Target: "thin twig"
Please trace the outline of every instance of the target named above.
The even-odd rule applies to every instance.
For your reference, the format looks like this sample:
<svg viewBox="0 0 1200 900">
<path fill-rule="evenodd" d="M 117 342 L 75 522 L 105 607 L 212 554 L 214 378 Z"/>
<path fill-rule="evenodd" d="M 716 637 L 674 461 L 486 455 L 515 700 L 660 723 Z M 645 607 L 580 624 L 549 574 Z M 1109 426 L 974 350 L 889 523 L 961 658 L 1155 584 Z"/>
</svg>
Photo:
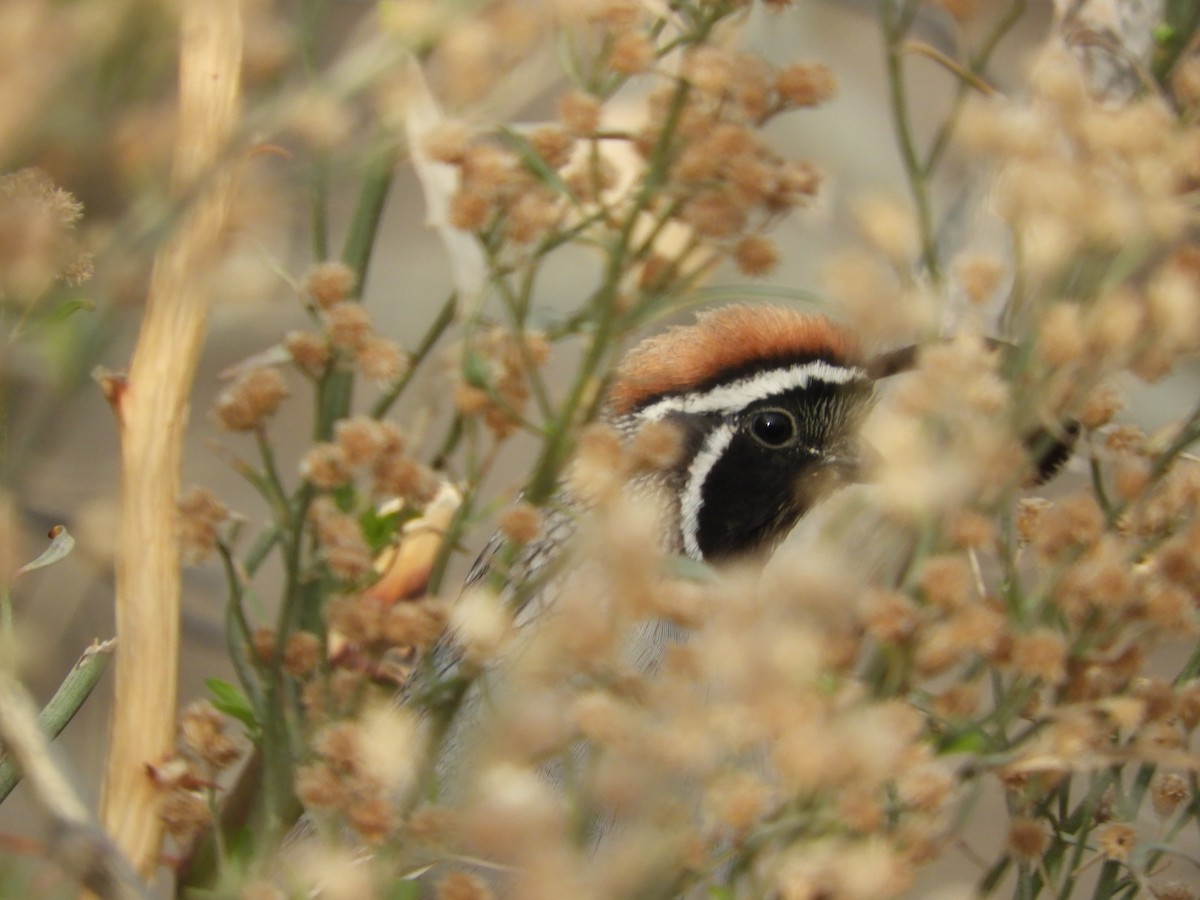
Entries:
<svg viewBox="0 0 1200 900">
<path fill-rule="evenodd" d="M 38 718 L 40 728 L 49 740 L 57 738 L 85 702 L 107 669 L 115 646 L 115 641 L 110 640 L 92 644 L 76 662 Z M 20 781 L 20 772 L 10 759 L 0 759 L 0 803 L 6 798 Z"/>
<path fill-rule="evenodd" d="M 97 896 L 106 900 L 129 900 L 151 896 L 129 862 L 98 827 L 72 786 L 53 761 L 48 743 L 39 725 L 36 710 L 30 697 L 9 668 L 0 666 L 0 736 L 10 755 L 29 783 L 38 804 L 51 820 L 48 855 Z"/>
</svg>

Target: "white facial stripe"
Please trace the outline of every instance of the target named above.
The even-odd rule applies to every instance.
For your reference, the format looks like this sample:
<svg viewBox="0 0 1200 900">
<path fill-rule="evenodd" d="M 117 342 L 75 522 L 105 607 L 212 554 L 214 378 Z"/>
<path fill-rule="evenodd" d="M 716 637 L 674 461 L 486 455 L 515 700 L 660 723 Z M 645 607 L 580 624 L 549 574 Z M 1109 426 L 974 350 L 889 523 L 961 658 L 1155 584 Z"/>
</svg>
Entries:
<svg viewBox="0 0 1200 900">
<path fill-rule="evenodd" d="M 699 517 L 703 502 L 702 489 L 709 474 L 718 459 L 724 454 L 734 435 L 734 428 L 728 424 L 722 424 L 709 435 L 689 467 L 680 506 L 680 524 L 685 553 L 690 557 L 699 561 L 704 559 L 698 541 Z"/>
<path fill-rule="evenodd" d="M 756 400 L 793 390 L 806 388 L 813 380 L 835 384 L 845 384 L 852 381 L 867 379 L 865 371 L 856 367 L 840 366 L 817 360 L 781 369 L 768 370 L 731 383 L 717 386 L 705 392 L 668 397 L 649 405 L 639 412 L 638 416 L 645 420 L 657 421 L 672 413 L 698 414 L 709 413 L 730 413 L 744 408 Z"/>
</svg>

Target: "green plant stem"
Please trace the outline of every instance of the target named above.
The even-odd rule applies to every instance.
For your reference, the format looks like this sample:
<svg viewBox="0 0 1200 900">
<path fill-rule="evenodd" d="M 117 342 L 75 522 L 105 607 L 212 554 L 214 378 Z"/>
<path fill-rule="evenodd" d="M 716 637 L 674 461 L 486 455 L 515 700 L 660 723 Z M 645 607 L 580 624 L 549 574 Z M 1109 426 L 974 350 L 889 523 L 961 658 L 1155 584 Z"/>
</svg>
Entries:
<svg viewBox="0 0 1200 900">
<path fill-rule="evenodd" d="M 318 148 L 313 157 L 309 188 L 312 251 L 315 262 L 327 260 L 329 256 L 328 200 L 329 196 L 329 152 Z M 327 0 L 303 0 L 299 16 L 299 30 L 302 62 L 306 74 L 312 83 L 316 83 L 319 73 L 318 47 L 320 43 L 327 7 Z"/>
<path fill-rule="evenodd" d="M 73 666 L 49 702 L 39 714 L 39 725 L 48 738 L 53 740 L 62 732 L 90 695 L 109 665 L 115 645 L 114 641 L 94 644 L 86 650 Z M 0 759 L 0 803 L 6 798 L 20 781 L 21 774 L 8 758 Z"/>
<path fill-rule="evenodd" d="M 246 616 L 243 603 L 244 588 L 229 548 L 225 544 L 218 542 L 217 550 L 222 562 L 227 581 L 228 593 L 225 616 L 225 636 L 230 659 L 241 684 L 254 708 L 260 723 L 265 716 L 264 702 L 258 662 L 255 656 L 252 641 L 252 630 Z"/>
<path fill-rule="evenodd" d="M 264 429 L 258 428 L 255 432 L 256 441 L 263 467 L 263 476 L 262 483 L 266 493 L 266 498 L 272 507 L 279 527 L 285 528 L 289 526 L 290 510 L 285 488 L 277 468 L 274 451 Z"/>
<path fill-rule="evenodd" d="M 400 158 L 400 151 L 395 142 L 389 139 L 383 147 L 376 152 L 366 166 L 356 206 L 342 252 L 342 261 L 356 273 L 357 296 L 361 299 L 365 291 L 367 274 L 380 223 L 392 182 L 395 168 Z M 318 440 L 326 441 L 332 438 L 334 424 L 349 415 L 353 401 L 354 376 L 352 372 L 339 369 L 334 365 L 320 384 L 316 434 Z"/>
<path fill-rule="evenodd" d="M 6 582 L 0 586 L 0 646 L 5 654 L 11 658 L 14 645 L 14 630 L 12 597 L 10 584 Z"/>
<path fill-rule="evenodd" d="M 916 210 L 922 249 L 922 261 L 933 282 L 938 285 L 943 278 L 934 229 L 929 174 L 921 162 L 911 121 L 904 67 L 905 61 L 904 42 L 915 13 L 916 5 L 910 0 L 897 10 L 893 0 L 880 0 L 878 7 L 885 45 L 885 57 L 893 125 L 910 191 Z"/>
<path fill-rule="evenodd" d="M 1102 866 L 1101 871 L 1093 892 L 1093 900 L 1111 900 L 1115 892 L 1120 871 L 1120 864 L 1114 860 L 1106 860 Z"/>
<path fill-rule="evenodd" d="M 982 77 L 993 53 L 1000 42 L 1024 15 L 1028 0 L 1014 0 L 988 36 L 968 61 L 966 69 L 972 75 Z M 933 173 L 949 145 L 963 107 L 972 85 L 961 78 L 956 82 L 956 91 L 949 111 L 932 142 L 923 168 L 926 173 Z"/>
<path fill-rule="evenodd" d="M 641 189 L 608 256 L 603 284 L 594 296 L 591 304 L 598 314 L 597 323 L 588 350 L 556 419 L 551 423 L 527 493 L 528 501 L 538 506 L 547 501 L 556 491 L 559 471 L 571 448 L 571 435 L 576 424 L 576 417 L 590 388 L 594 388 L 596 374 L 607 354 L 611 353 L 615 327 L 615 302 L 635 226 L 641 213 L 647 208 L 665 180 L 669 162 L 671 144 L 690 91 L 689 84 L 681 79 L 677 84 L 663 125 L 650 158 L 650 163 Z"/>
<path fill-rule="evenodd" d="M 371 417 L 382 418 L 390 409 L 409 384 L 420 366 L 455 319 L 456 315 L 458 296 L 456 292 L 452 292 L 447 298 L 419 344 L 411 353 L 408 371 L 381 396 L 371 408 Z"/>
</svg>

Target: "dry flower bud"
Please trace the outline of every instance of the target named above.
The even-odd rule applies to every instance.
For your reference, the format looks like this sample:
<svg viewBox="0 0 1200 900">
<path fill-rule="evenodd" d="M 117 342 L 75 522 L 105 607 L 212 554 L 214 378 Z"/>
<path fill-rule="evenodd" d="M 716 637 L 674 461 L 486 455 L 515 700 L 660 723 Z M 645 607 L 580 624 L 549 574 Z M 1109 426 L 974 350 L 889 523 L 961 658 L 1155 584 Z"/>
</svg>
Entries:
<svg viewBox="0 0 1200 900">
<path fill-rule="evenodd" d="M 464 654 L 468 660 L 479 663 L 492 659 L 502 650 L 510 635 L 511 629 L 511 615 L 502 600 L 489 591 L 477 588 L 468 588 L 453 607 L 450 616 L 450 626 L 464 649 Z"/>
<path fill-rule="evenodd" d="M 193 485 L 179 500 L 180 520 L 180 544 L 185 564 L 197 564 L 209 558 L 216 548 L 220 525 L 229 518 L 229 511 L 209 490 Z"/>
<path fill-rule="evenodd" d="M 957 547 L 981 550 L 993 545 L 996 539 L 996 528 L 994 522 L 986 516 L 967 510 L 961 510 L 954 514 L 947 528 L 948 536 Z"/>
<path fill-rule="evenodd" d="M 624 467 L 624 449 L 619 435 L 613 428 L 603 425 L 592 425 L 581 434 L 568 474 L 568 480 L 573 491 L 581 497 L 594 501 L 611 495 L 623 481 L 620 474 Z"/>
<path fill-rule="evenodd" d="M 837 82 L 834 73 L 826 65 L 813 63 L 797 63 L 785 67 L 776 76 L 775 88 L 782 101 L 792 107 L 811 107 L 829 100 L 836 94 Z"/>
<path fill-rule="evenodd" d="M 274 629 L 263 627 L 257 627 L 251 635 L 251 645 L 250 649 L 256 661 L 264 665 L 270 665 L 274 657 L 276 642 L 276 635 Z"/>
<path fill-rule="evenodd" d="M 493 202 L 489 199 L 463 186 L 451 197 L 448 221 L 454 228 L 465 231 L 479 231 L 486 225 L 493 211 Z"/>
<path fill-rule="evenodd" d="M 189 706 L 181 717 L 180 730 L 183 743 L 197 756 L 213 768 L 218 770 L 226 768 L 237 760 L 240 754 L 235 742 L 224 733 L 225 721 L 221 714 L 206 701 L 200 701 Z"/>
<path fill-rule="evenodd" d="M 721 824 L 740 834 L 750 829 L 763 814 L 771 800 L 769 788 L 762 780 L 747 773 L 738 773 L 715 786 L 707 797 L 712 813 Z"/>
<path fill-rule="evenodd" d="M 739 241 L 734 250 L 734 257 L 739 270 L 747 276 L 756 277 L 767 275 L 778 265 L 778 251 L 773 241 L 761 235 L 750 235 Z"/>
<path fill-rule="evenodd" d="M 459 382 L 455 384 L 454 401 L 456 409 L 464 416 L 474 416 L 479 415 L 489 408 L 491 401 L 486 391 L 463 382 Z"/>
<path fill-rule="evenodd" d="M 384 385 L 389 385 L 397 381 L 406 371 L 407 361 L 404 353 L 393 340 L 377 335 L 369 335 L 363 339 L 355 354 L 355 363 L 364 376 Z"/>
<path fill-rule="evenodd" d="M 562 168 L 570 159 L 574 146 L 574 139 L 568 131 L 561 126 L 549 125 L 535 129 L 528 137 L 531 145 L 538 156 L 550 167 L 556 169 Z"/>
<path fill-rule="evenodd" d="M 189 760 L 181 756 L 172 756 L 156 764 L 148 763 L 146 769 L 156 789 L 162 791 L 174 790 L 182 787 L 187 789 L 196 787 L 198 779 Z"/>
<path fill-rule="evenodd" d="M 1130 854 L 1135 846 L 1136 836 L 1132 826 L 1120 823 L 1115 823 L 1104 826 L 1099 832 L 1097 838 L 1100 851 L 1105 859 L 1123 862 L 1128 862 Z"/>
<path fill-rule="evenodd" d="M 510 193 L 516 188 L 529 182 L 529 177 L 523 173 L 516 154 L 493 143 L 480 143 L 470 147 L 462 163 L 463 187 L 489 200 L 494 200 Z"/>
<path fill-rule="evenodd" d="M 484 882 L 475 876 L 462 872 L 451 872 L 440 880 L 437 885 L 437 900 L 493 900 L 495 894 Z"/>
<path fill-rule="evenodd" d="M 1116 289 L 1103 296 L 1097 301 L 1089 318 L 1087 338 L 1090 352 L 1098 357 L 1117 362 L 1127 359 L 1140 335 L 1144 332 L 1144 312 L 1141 302 L 1127 289 Z"/>
<path fill-rule="evenodd" d="M 320 662 L 323 650 L 322 640 L 315 634 L 307 631 L 298 631 L 290 634 L 284 646 L 283 667 L 287 673 L 296 678 L 303 678 L 315 671 Z"/>
<path fill-rule="evenodd" d="M 463 161 L 473 136 L 472 130 L 466 123 L 459 121 L 444 121 L 431 129 L 423 141 L 424 152 L 436 162 L 453 165 L 460 165 Z"/>
<path fill-rule="evenodd" d="M 401 602 L 393 604 L 384 617 L 383 626 L 383 636 L 388 643 L 400 647 L 412 647 L 423 648 L 431 645 L 443 635 L 447 624 L 448 611 L 445 605 L 432 599 L 418 602 Z"/>
<path fill-rule="evenodd" d="M 1022 674 L 1037 678 L 1048 684 L 1057 684 L 1066 679 L 1067 644 L 1062 635 L 1049 629 L 1039 629 L 1032 632 L 1017 635 L 1013 638 L 1011 665 Z"/>
<path fill-rule="evenodd" d="M 612 46 L 608 62 L 609 67 L 612 71 L 622 75 L 636 75 L 649 71 L 655 60 L 655 50 L 653 42 L 645 35 L 636 31 L 624 31 L 618 35 Z"/>
<path fill-rule="evenodd" d="M 1008 840 L 1008 845 L 1012 854 L 1019 859 L 1027 861 L 1040 859 L 1045 852 L 1049 844 L 1049 835 L 1047 825 L 1044 821 L 1033 819 L 1018 819 L 1011 822 Z"/>
<path fill-rule="evenodd" d="M 159 814 L 167 832 L 183 845 L 210 825 L 212 818 L 211 810 L 205 797 L 195 792 L 178 790 L 170 793 L 162 803 Z"/>
<path fill-rule="evenodd" d="M 1043 498 L 1023 498 L 1018 503 L 1016 527 L 1017 533 L 1021 541 L 1027 544 L 1035 541 L 1041 528 L 1044 524 L 1047 513 L 1053 508 L 1053 503 Z"/>
<path fill-rule="evenodd" d="M 320 556 L 322 560 L 334 576 L 345 581 L 358 581 L 369 578 L 374 573 L 373 560 L 368 546 L 359 534 L 353 540 L 326 544 L 321 547 Z"/>
<path fill-rule="evenodd" d="M 935 715 L 943 719 L 952 721 L 968 719 L 976 714 L 979 708 L 980 698 L 980 692 L 976 684 L 956 684 L 935 695 L 932 699 L 931 707 Z"/>
<path fill-rule="evenodd" d="M 355 776 L 361 769 L 363 758 L 363 730 L 358 722 L 340 722 L 323 729 L 313 741 L 313 748 L 327 763 L 334 774 Z"/>
<path fill-rule="evenodd" d="M 1150 466 L 1145 460 L 1134 458 L 1125 458 L 1115 464 L 1113 474 L 1113 485 L 1115 493 L 1120 500 L 1130 502 L 1139 497 L 1148 485 L 1150 481 Z"/>
<path fill-rule="evenodd" d="M 563 125 L 572 133 L 579 136 L 590 136 L 598 129 L 601 119 L 602 105 L 599 99 L 582 91 L 574 90 L 563 95 L 558 102 L 558 116 Z"/>
<path fill-rule="evenodd" d="M 355 468 L 373 463 L 383 451 L 387 443 L 388 436 L 382 423 L 368 416 L 361 415 L 355 417 L 338 421 L 335 426 L 336 443 L 341 449 L 346 465 Z"/>
<path fill-rule="evenodd" d="M 1141 429 L 1131 425 L 1121 425 L 1115 427 L 1108 432 L 1105 441 L 1105 448 L 1116 454 L 1141 454 L 1147 451 L 1147 437 Z"/>
<path fill-rule="evenodd" d="M 1151 884 L 1148 889 L 1154 900 L 1197 900 L 1197 894 L 1191 886 L 1182 881 L 1170 881 Z"/>
<path fill-rule="evenodd" d="M 342 802 L 345 790 L 339 779 L 325 763 L 315 763 L 299 767 L 296 772 L 295 787 L 297 796 L 307 809 L 328 809 L 337 808 Z"/>
<path fill-rule="evenodd" d="M 540 530 L 542 519 L 540 511 L 534 505 L 524 502 L 519 502 L 510 507 L 501 514 L 498 525 L 499 529 L 509 541 L 519 545 L 524 545 L 536 538 Z"/>
<path fill-rule="evenodd" d="M 855 219 L 859 230 L 867 241 L 893 261 L 903 261 L 913 258 L 920 245 L 919 231 L 912 212 L 906 205 L 891 197 L 871 196 L 859 200 L 855 205 Z"/>
<path fill-rule="evenodd" d="M 1191 681 L 1179 688 L 1177 693 L 1176 706 L 1180 723 L 1187 732 L 1193 731 L 1200 722 L 1200 681 Z"/>
<path fill-rule="evenodd" d="M 508 207 L 504 222 L 505 234 L 509 239 L 518 244 L 528 244 L 545 236 L 557 223 L 561 210 L 558 196 L 546 189 L 539 187 L 521 193 Z"/>
<path fill-rule="evenodd" d="M 1000 285 L 1005 270 L 1000 261 L 993 257 L 981 255 L 974 255 L 961 258 L 954 269 L 959 282 L 967 296 L 974 304 L 981 305 L 990 300 Z"/>
<path fill-rule="evenodd" d="M 1193 112 L 1200 107 L 1200 55 L 1192 53 L 1176 63 L 1171 72 L 1171 88 L 1177 100 L 1183 108 Z"/>
<path fill-rule="evenodd" d="M 417 506 L 423 506 L 431 501 L 436 495 L 441 485 L 441 481 L 436 472 L 414 459 L 400 454 L 393 454 L 380 459 L 373 468 L 374 484 L 373 489 L 376 496 L 387 496 L 400 498 Z"/>
<path fill-rule="evenodd" d="M 302 283 L 303 290 L 311 297 L 320 308 L 326 309 L 346 300 L 352 295 L 357 283 L 357 276 L 353 269 L 341 262 L 327 261 L 315 265 L 305 277 Z"/>
<path fill-rule="evenodd" d="M 365 796 L 357 797 L 353 803 L 347 804 L 343 811 L 348 825 L 369 845 L 380 845 L 391 837 L 398 823 L 396 811 L 386 797 L 376 793 Z"/>
<path fill-rule="evenodd" d="M 284 345 L 294 362 L 303 370 L 311 375 L 318 376 L 322 374 L 328 365 L 331 355 L 329 342 L 324 335 L 306 331 L 292 331 L 287 334 L 284 340 Z"/>
<path fill-rule="evenodd" d="M 1156 775 L 1151 785 L 1151 797 L 1154 809 L 1157 815 L 1162 818 L 1167 818 L 1174 814 L 1179 807 L 1190 799 L 1190 788 L 1186 779 L 1174 773 Z"/>
<path fill-rule="evenodd" d="M 327 490 L 337 488 L 348 482 L 352 474 L 344 450 L 340 444 L 328 443 L 318 443 L 309 450 L 301 461 L 300 468 L 300 475 L 318 488 Z"/>
<path fill-rule="evenodd" d="M 739 206 L 728 191 L 717 189 L 710 189 L 693 195 L 690 203 L 684 207 L 681 218 L 701 235 L 708 238 L 717 239 L 731 238 L 745 227 L 747 211 Z"/>
<path fill-rule="evenodd" d="M 1176 698 L 1174 691 L 1169 683 L 1162 679 L 1144 677 L 1135 679 L 1131 693 L 1146 704 L 1146 719 L 1151 722 L 1166 720 L 1174 714 Z"/>
<path fill-rule="evenodd" d="M 357 351 L 372 334 L 372 326 L 368 312 L 360 303 L 352 301 L 342 301 L 331 306 L 322 313 L 323 323 L 330 340 L 334 346 L 344 350 Z"/>
<path fill-rule="evenodd" d="M 877 589 L 867 592 L 863 600 L 862 618 L 871 636 L 880 641 L 898 644 L 907 642 L 916 632 L 922 620 L 921 610 L 906 595 L 897 591 Z"/>
<path fill-rule="evenodd" d="M 734 74 L 735 64 L 735 55 L 729 51 L 709 45 L 693 49 L 685 58 L 683 75 L 698 90 L 708 94 L 721 95 L 727 91 Z"/>
<path fill-rule="evenodd" d="M 1103 385 L 1089 393 L 1078 415 L 1079 422 L 1087 429 L 1094 430 L 1108 425 L 1114 416 L 1123 406 L 1119 393 L 1112 386 Z"/>
<path fill-rule="evenodd" d="M 1052 366 L 1061 366 L 1076 362 L 1085 354 L 1086 346 L 1083 319 L 1078 305 L 1064 301 L 1055 305 L 1048 310 L 1041 321 L 1038 337 L 1038 353 L 1045 362 Z"/>
<path fill-rule="evenodd" d="M 289 395 L 282 376 L 274 368 L 258 367 L 245 372 L 228 388 L 217 397 L 214 408 L 214 413 L 220 426 L 231 431 L 250 431 L 260 427 L 268 417 L 274 414 L 284 399 Z"/>
<path fill-rule="evenodd" d="M 973 586 L 973 577 L 967 561 L 959 556 L 935 556 L 927 559 L 922 565 L 919 577 L 919 585 L 927 601 L 935 606 L 948 610 L 958 608 L 966 602 Z"/>
<path fill-rule="evenodd" d="M 384 618 L 389 606 L 372 596 L 355 594 L 351 596 L 342 596 L 331 602 L 326 616 L 329 620 L 329 628 L 357 647 L 369 647 L 380 642 L 384 633 Z"/>
</svg>

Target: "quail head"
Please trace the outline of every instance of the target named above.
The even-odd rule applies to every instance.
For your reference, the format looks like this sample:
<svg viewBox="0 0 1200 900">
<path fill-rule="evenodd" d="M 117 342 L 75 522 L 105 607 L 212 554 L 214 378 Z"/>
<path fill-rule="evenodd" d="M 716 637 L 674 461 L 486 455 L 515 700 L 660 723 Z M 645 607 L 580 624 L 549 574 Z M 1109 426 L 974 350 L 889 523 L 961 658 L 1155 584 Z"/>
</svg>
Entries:
<svg viewBox="0 0 1200 900">
<path fill-rule="evenodd" d="M 731 306 L 701 316 L 695 324 L 674 329 L 640 344 L 622 361 L 609 397 L 609 414 L 619 431 L 630 436 L 647 423 L 662 422 L 677 428 L 682 448 L 672 466 L 650 476 L 660 481 L 670 510 L 663 549 L 682 553 L 698 561 L 718 562 L 770 550 L 811 506 L 835 485 L 856 479 L 861 464 L 856 430 L 873 394 L 873 382 L 857 360 L 857 347 L 848 333 L 829 319 L 775 306 Z"/>
<path fill-rule="evenodd" d="M 825 493 L 859 475 L 858 426 L 874 395 L 873 376 L 859 360 L 856 343 L 847 331 L 827 318 L 777 306 L 733 305 L 700 315 L 694 324 L 673 328 L 634 347 L 620 363 L 607 397 L 605 419 L 629 442 L 648 423 L 666 423 L 677 431 L 680 447 L 669 465 L 635 476 L 627 490 L 652 496 L 660 515 L 659 551 L 717 564 L 769 552 Z M 564 490 L 563 502 L 547 513 L 539 535 L 524 547 L 509 566 L 497 566 L 502 537 L 496 536 L 467 576 L 468 587 L 503 569 L 508 582 L 504 593 L 517 606 L 516 621 L 520 627 L 537 620 L 555 603 L 555 592 L 545 576 L 562 561 L 585 505 Z M 661 622 L 637 639 L 643 667 L 652 667 L 664 643 L 678 637 L 673 627 Z M 443 677 L 457 667 L 460 655 L 454 639 L 448 639 L 435 649 L 431 670 Z"/>
</svg>

